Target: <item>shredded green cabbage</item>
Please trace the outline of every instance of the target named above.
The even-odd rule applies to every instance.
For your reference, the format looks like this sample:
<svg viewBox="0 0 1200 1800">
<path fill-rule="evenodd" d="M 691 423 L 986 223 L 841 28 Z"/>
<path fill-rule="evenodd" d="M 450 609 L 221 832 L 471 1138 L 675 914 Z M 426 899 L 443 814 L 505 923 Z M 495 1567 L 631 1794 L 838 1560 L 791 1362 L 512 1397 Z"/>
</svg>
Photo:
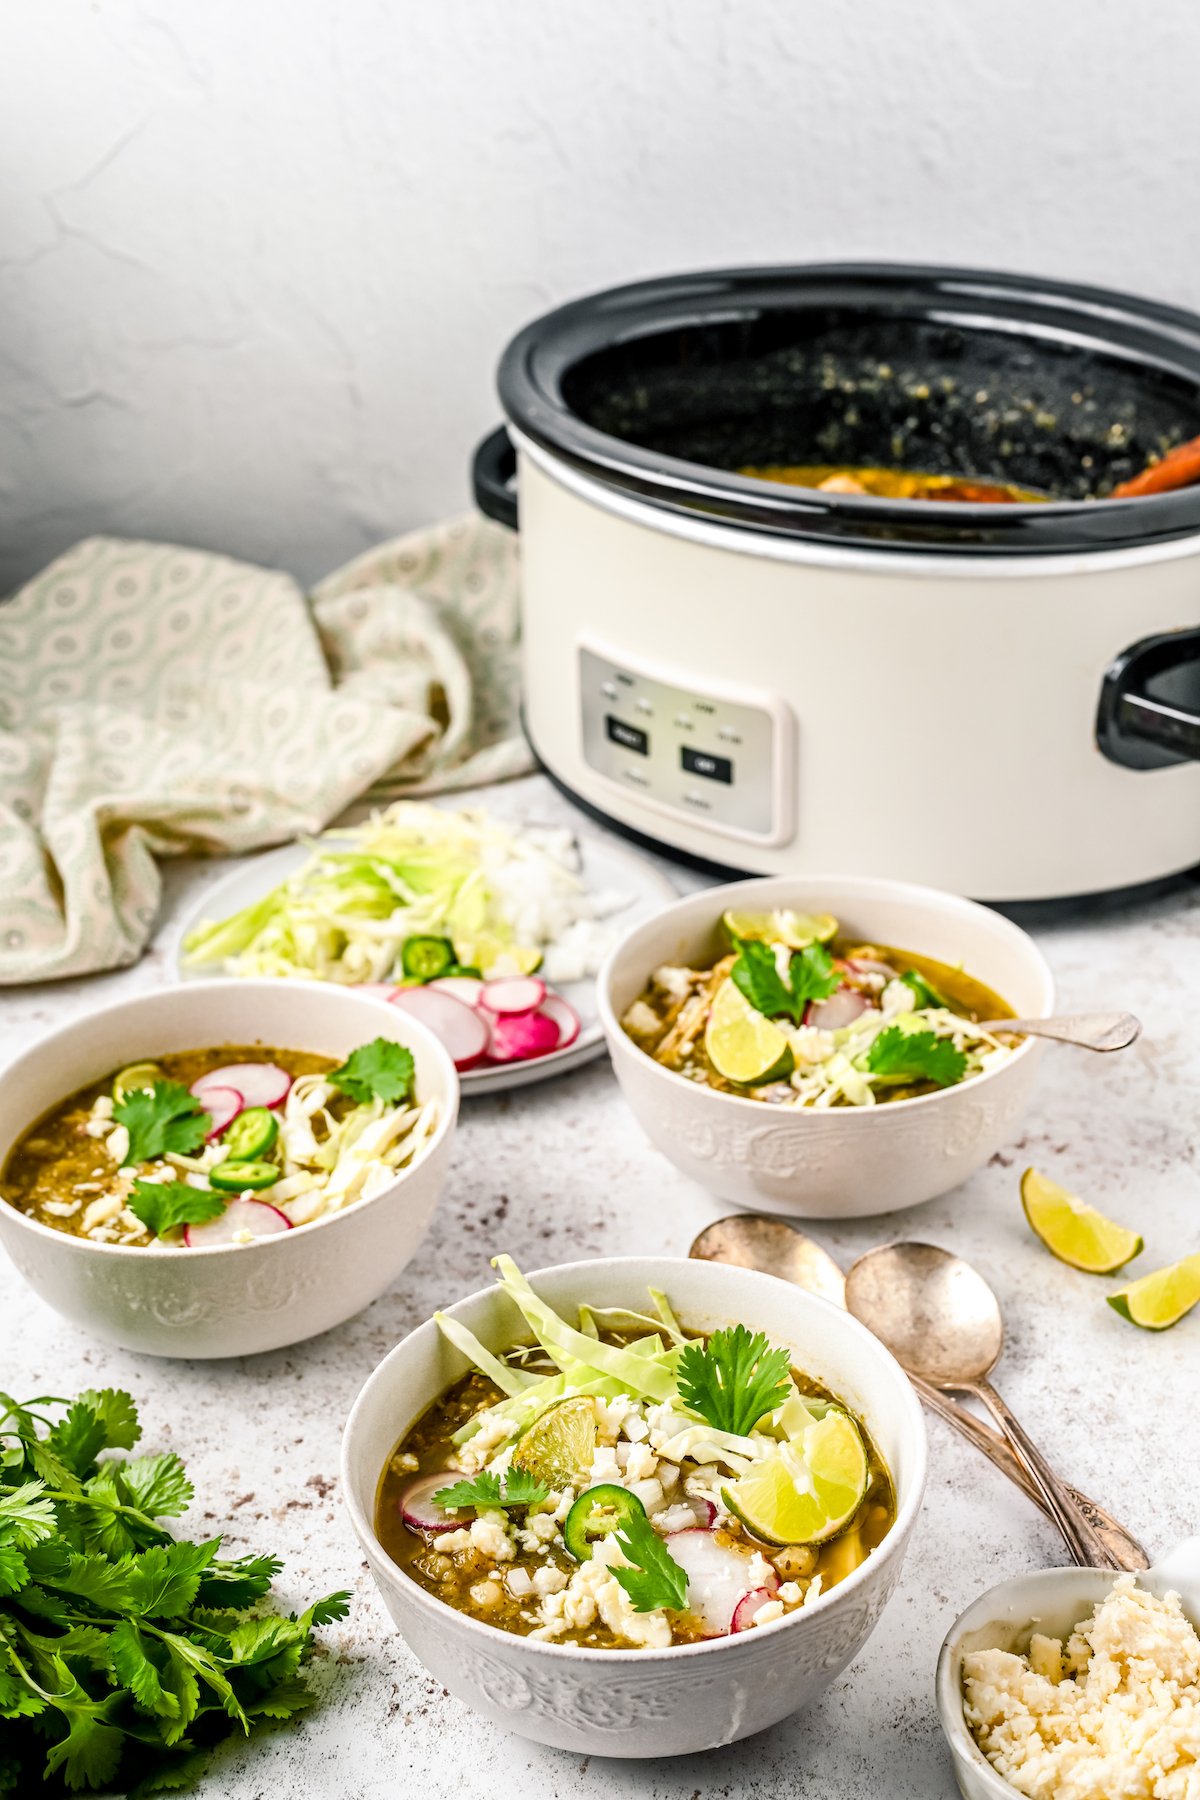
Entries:
<svg viewBox="0 0 1200 1800">
<path fill-rule="evenodd" d="M 572 925 L 595 914 L 577 873 L 565 861 L 562 843 L 544 832 L 516 831 L 482 813 L 403 800 L 377 814 L 361 826 L 326 833 L 309 843 L 310 859 L 266 896 L 223 921 L 202 924 L 185 938 L 184 953 L 188 967 L 217 964 L 234 975 L 315 978 L 353 985 L 400 978 L 402 943 L 412 935 L 448 936 L 460 965 L 477 967 L 486 976 L 530 972 L 541 963 L 543 951 Z"/>
</svg>

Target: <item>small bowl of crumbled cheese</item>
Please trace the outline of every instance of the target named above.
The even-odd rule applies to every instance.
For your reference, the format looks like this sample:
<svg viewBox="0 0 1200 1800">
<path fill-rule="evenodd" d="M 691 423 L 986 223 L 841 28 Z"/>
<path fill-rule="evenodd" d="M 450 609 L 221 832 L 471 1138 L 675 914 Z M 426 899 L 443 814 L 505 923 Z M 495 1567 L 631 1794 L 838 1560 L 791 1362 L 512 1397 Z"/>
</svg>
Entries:
<svg viewBox="0 0 1200 1800">
<path fill-rule="evenodd" d="M 982 1595 L 956 1622 L 943 1644 L 937 1671 L 937 1700 L 960 1791 L 966 1800 L 1117 1800 L 1191 1800 L 1200 1793 L 1200 1538 L 1191 1538 L 1152 1568 L 1136 1575 L 1074 1568 L 1041 1571 L 1002 1583 Z"/>
</svg>

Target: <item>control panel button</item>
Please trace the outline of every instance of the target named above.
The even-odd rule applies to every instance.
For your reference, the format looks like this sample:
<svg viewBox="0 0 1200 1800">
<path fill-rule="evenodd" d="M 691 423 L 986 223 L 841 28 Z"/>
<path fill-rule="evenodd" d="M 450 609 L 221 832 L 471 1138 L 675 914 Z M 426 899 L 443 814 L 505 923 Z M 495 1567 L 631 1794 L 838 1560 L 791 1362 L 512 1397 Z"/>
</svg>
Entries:
<svg viewBox="0 0 1200 1800">
<path fill-rule="evenodd" d="M 652 703 L 648 699 L 640 698 L 635 703 L 637 712 L 647 716 L 652 715 L 653 711 Z"/>
<path fill-rule="evenodd" d="M 607 737 L 613 742 L 644 757 L 649 754 L 650 744 L 649 736 L 645 731 L 610 714 L 606 716 L 605 725 Z"/>
<path fill-rule="evenodd" d="M 694 728 L 694 721 L 687 713 L 680 713 L 675 716 L 674 725 L 681 730 L 690 730 Z"/>
<path fill-rule="evenodd" d="M 733 765 L 730 759 L 699 750 L 689 744 L 680 748 L 681 765 L 685 772 L 730 785 L 733 780 Z"/>
<path fill-rule="evenodd" d="M 610 680 L 603 683 L 601 690 L 602 694 L 609 700 L 616 700 L 618 696 L 618 689 L 616 683 Z"/>
</svg>

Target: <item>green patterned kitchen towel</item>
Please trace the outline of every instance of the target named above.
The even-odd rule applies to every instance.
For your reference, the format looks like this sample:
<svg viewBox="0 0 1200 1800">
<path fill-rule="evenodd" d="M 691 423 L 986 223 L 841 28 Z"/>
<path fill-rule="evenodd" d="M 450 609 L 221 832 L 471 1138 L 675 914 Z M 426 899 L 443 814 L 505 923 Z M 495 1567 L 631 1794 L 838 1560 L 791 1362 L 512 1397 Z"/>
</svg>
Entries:
<svg viewBox="0 0 1200 1800">
<path fill-rule="evenodd" d="M 531 765 L 517 717 L 517 573 L 514 535 L 471 515 L 407 536 L 367 554 L 319 585 L 310 602 L 287 575 L 174 546 L 93 537 L 67 553 L 0 608 L 0 984 L 83 974 L 136 961 L 153 930 L 161 889 L 156 856 L 241 853 L 322 828 L 356 798 L 470 785 L 523 772 Z"/>
</svg>

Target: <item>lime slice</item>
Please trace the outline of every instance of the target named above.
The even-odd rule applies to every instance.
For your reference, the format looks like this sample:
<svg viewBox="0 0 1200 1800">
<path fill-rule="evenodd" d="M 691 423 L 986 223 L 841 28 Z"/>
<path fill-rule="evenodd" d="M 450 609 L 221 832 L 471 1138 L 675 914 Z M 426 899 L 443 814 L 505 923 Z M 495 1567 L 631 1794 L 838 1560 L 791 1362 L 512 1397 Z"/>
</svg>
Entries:
<svg viewBox="0 0 1200 1800">
<path fill-rule="evenodd" d="M 514 1449 L 512 1462 L 552 1489 L 574 1486 L 589 1478 L 597 1437 L 597 1426 L 593 1404 L 587 1396 L 577 1395 L 556 1402 L 540 1415 L 519 1439 Z"/>
<path fill-rule="evenodd" d="M 1200 1252 L 1169 1266 L 1145 1275 L 1117 1293 L 1108 1296 L 1108 1304 L 1130 1321 L 1145 1329 L 1163 1330 L 1173 1325 L 1200 1301 Z"/>
<path fill-rule="evenodd" d="M 820 1543 L 834 1536 L 850 1523 L 866 1495 L 870 1470 L 863 1438 L 853 1420 L 841 1409 L 833 1406 L 822 1417 L 751 1468 L 748 1473 L 721 1491 L 725 1504 L 757 1537 L 774 1544 Z"/>
<path fill-rule="evenodd" d="M 130 1092 L 152 1088 L 154 1084 L 165 1079 L 163 1071 L 155 1062 L 144 1061 L 123 1067 L 114 1078 L 112 1085 L 112 1093 L 115 1100 L 120 1101 Z"/>
<path fill-rule="evenodd" d="M 1079 1270 L 1099 1274 L 1113 1273 L 1142 1251 L 1143 1237 L 1113 1222 L 1030 1167 L 1021 1178 L 1021 1200 L 1029 1225 L 1037 1237 L 1058 1259 Z"/>
<path fill-rule="evenodd" d="M 728 910 L 722 915 L 726 931 L 733 940 L 754 940 L 783 943 L 793 949 L 801 949 L 814 942 L 827 942 L 837 934 L 837 920 L 830 915 L 810 915 L 787 909 L 779 909 L 772 912 L 757 913 Z"/>
<path fill-rule="evenodd" d="M 795 1064 L 788 1039 L 780 1028 L 753 1008 L 731 979 L 726 979 L 717 990 L 705 1028 L 705 1049 L 714 1069 L 727 1080 L 742 1085 L 753 1085 L 787 1077 Z"/>
</svg>

